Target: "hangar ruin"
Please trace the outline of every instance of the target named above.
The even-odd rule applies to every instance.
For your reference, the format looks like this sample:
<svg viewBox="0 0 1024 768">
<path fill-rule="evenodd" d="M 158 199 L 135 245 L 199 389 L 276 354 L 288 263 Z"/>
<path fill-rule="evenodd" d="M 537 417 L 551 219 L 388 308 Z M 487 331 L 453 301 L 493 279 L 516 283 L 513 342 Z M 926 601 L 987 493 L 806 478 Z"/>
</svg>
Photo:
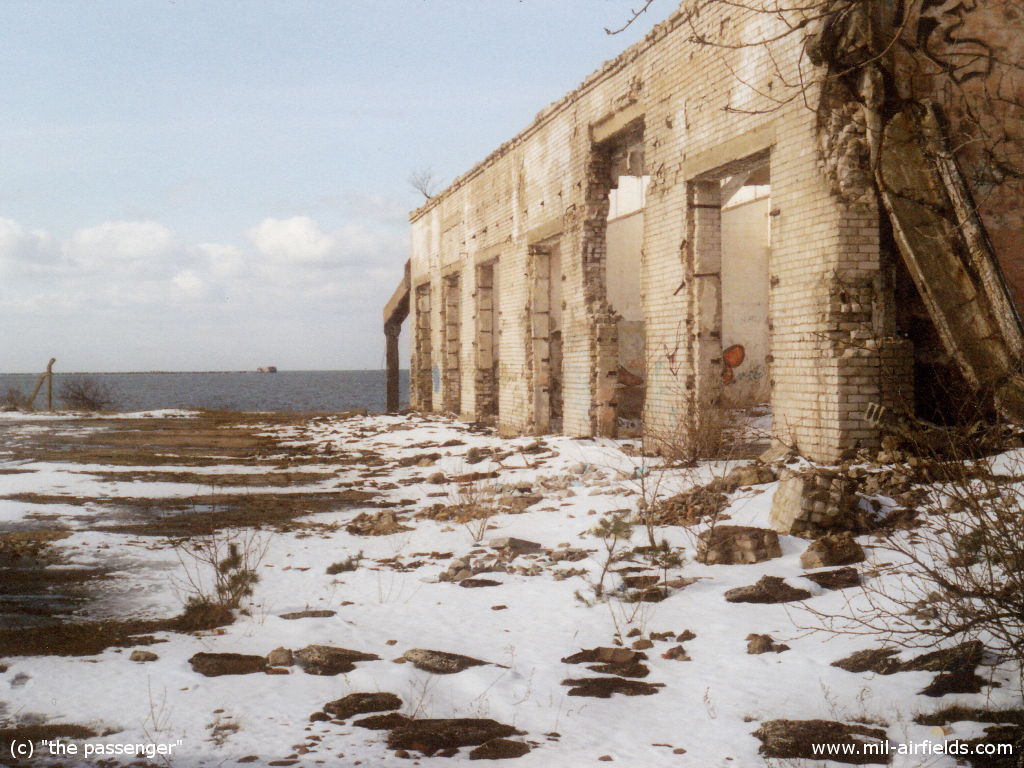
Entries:
<svg viewBox="0 0 1024 768">
<path fill-rule="evenodd" d="M 496 424 L 503 435 L 559 431 L 576 436 L 611 436 L 637 430 L 653 450 L 665 436 L 685 440 L 720 410 L 763 402 L 771 407 L 775 439 L 816 460 L 831 461 L 879 441 L 879 428 L 867 413 L 873 404 L 940 421 L 956 418 L 964 403 L 1018 420 L 1024 415 L 1023 334 L 1017 308 L 1024 294 L 1024 78 L 1024 20 L 1013 2 L 834 0 L 806 3 L 687 0 L 665 22 L 536 117 L 528 127 L 411 214 L 412 253 L 384 317 L 388 344 L 389 408 L 397 408 L 398 335 L 407 316 L 412 347 L 411 406 Z"/>
</svg>

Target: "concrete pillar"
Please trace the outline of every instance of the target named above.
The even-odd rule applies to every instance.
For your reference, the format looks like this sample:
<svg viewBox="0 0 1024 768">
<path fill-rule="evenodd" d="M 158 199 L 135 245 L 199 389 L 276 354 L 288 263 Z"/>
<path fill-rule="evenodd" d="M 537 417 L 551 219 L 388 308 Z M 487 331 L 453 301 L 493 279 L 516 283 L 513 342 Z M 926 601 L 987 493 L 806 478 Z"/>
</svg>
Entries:
<svg viewBox="0 0 1024 768">
<path fill-rule="evenodd" d="M 388 322 L 384 327 L 386 338 L 386 408 L 389 413 L 397 412 L 400 407 L 399 362 L 399 339 L 401 328 L 400 324 Z"/>
</svg>

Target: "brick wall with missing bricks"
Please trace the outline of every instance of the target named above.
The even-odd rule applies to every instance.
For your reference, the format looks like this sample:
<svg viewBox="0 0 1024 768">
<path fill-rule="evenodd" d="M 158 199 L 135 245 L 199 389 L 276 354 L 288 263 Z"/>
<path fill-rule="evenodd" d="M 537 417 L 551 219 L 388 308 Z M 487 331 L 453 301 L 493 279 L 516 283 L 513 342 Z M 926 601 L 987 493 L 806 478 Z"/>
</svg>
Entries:
<svg viewBox="0 0 1024 768">
<path fill-rule="evenodd" d="M 609 193 L 619 172 L 643 174 L 645 191 L 639 282 L 644 324 L 643 433 L 648 447 L 697 433 L 717 403 L 722 385 L 720 207 L 727 181 L 764 166 L 770 191 L 770 234 L 767 375 L 775 439 L 816 460 L 832 461 L 858 447 L 877 444 L 878 432 L 863 416 L 868 403 L 912 400 L 912 346 L 894 334 L 891 286 L 885 279 L 886 261 L 894 256 L 881 245 L 879 213 L 871 194 L 851 204 L 831 192 L 817 145 L 816 87 L 801 77 L 809 70 L 798 35 L 764 47 L 738 43 L 774 37 L 780 22 L 772 16 L 713 4 L 693 22 L 678 12 L 563 98 L 542 111 L 527 128 L 411 215 L 413 322 L 413 408 L 441 410 L 455 404 L 464 418 L 494 418 L 504 436 L 557 430 L 575 436 L 616 435 L 616 394 L 627 374 L 616 363 L 616 308 L 607 302 L 606 237 Z M 621 152 L 640 136 L 643 170 L 629 170 L 635 154 Z M 702 33 L 727 44 L 715 47 L 691 42 Z M 496 400 L 497 417 L 476 410 Z M 477 288 L 482 274 L 498 288 Z M 494 363 L 493 380 L 479 372 Z M 451 331 L 454 312 L 462 332 Z"/>
</svg>

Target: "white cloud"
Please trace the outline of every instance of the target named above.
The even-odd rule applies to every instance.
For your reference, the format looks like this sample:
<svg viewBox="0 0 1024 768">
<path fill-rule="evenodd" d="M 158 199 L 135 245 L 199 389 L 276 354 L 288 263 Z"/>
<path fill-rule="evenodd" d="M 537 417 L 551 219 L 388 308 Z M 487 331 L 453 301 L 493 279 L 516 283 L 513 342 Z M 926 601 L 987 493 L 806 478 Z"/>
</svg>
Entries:
<svg viewBox="0 0 1024 768">
<path fill-rule="evenodd" d="M 220 356 L 212 360 L 208 341 L 214 333 L 223 352 L 254 365 L 269 359 L 283 360 L 290 354 L 309 368 L 375 365 L 380 346 L 379 311 L 401 276 L 406 253 L 405 223 L 388 216 L 382 207 L 380 219 L 368 215 L 329 231 L 311 217 L 267 218 L 240 234 L 240 243 L 220 242 L 187 243 L 159 221 L 109 221 L 76 230 L 64 240 L 0 217 L 0 326 L 14 329 L 4 365 L 34 367 L 39 348 L 68 349 L 69 329 L 89 327 L 95 346 L 72 347 L 82 369 L 111 357 L 110 340 L 125 356 L 121 368 L 206 368 L 226 365 Z M 309 349 L 325 350 L 316 358 L 279 342 L 286 338 L 307 340 Z M 173 335 L 177 362 L 162 357 L 170 354 Z M 337 329 L 337 335 L 317 332 L 324 327 Z"/>
<path fill-rule="evenodd" d="M 88 267 L 99 268 L 125 263 L 152 264 L 169 255 L 174 245 L 174 237 L 167 227 L 156 221 L 108 221 L 92 227 L 77 230 L 65 245 L 65 254 L 72 262 Z"/>
<path fill-rule="evenodd" d="M 267 218 L 246 232 L 247 238 L 260 253 L 276 261 L 291 264 L 310 264 L 324 261 L 336 247 L 335 237 L 325 232 L 312 218 L 304 216 L 297 216 L 286 219 Z"/>
<path fill-rule="evenodd" d="M 172 282 L 179 291 L 182 296 L 188 299 L 194 300 L 202 298 L 206 292 L 206 283 L 195 271 L 190 269 L 178 272 L 172 279 Z"/>
<path fill-rule="evenodd" d="M 5 218 L 0 218 L 0 263 L 13 264 L 19 262 L 29 264 L 49 263 L 55 260 L 59 253 L 56 241 L 46 232 L 39 230 L 28 230 L 13 220 Z"/>
<path fill-rule="evenodd" d="M 247 261 L 245 252 L 237 246 L 229 244 L 215 243 L 204 243 L 197 246 L 197 251 L 205 258 L 212 276 L 217 279 L 223 279 L 240 276 L 244 273 Z"/>
</svg>

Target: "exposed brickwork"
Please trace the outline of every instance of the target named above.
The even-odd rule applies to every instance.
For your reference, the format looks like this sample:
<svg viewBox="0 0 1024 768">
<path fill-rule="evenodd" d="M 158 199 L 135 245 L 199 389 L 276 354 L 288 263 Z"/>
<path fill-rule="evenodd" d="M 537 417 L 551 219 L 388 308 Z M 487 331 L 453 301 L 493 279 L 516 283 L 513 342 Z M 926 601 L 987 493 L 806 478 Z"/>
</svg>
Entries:
<svg viewBox="0 0 1024 768">
<path fill-rule="evenodd" d="M 470 419 L 486 414 L 497 388 L 499 429 L 505 435 L 551 428 L 551 309 L 545 309 L 544 260 L 557 248 L 560 304 L 562 431 L 579 436 L 615 433 L 616 309 L 607 304 L 604 287 L 605 232 L 609 185 L 609 142 L 642 124 L 645 165 L 651 179 L 644 210 L 641 275 L 646 341 L 644 425 L 646 437 L 695 429 L 702 413 L 716 402 L 721 376 L 720 182 L 740 163 L 769 158 L 772 215 L 769 301 L 771 402 L 777 438 L 816 460 L 830 461 L 877 440 L 877 431 L 862 415 L 869 402 L 912 402 L 911 347 L 895 335 L 890 281 L 880 241 L 879 212 L 871 191 L 851 202 L 835 193 L 825 174 L 817 136 L 816 91 L 788 101 L 788 82 L 797 83 L 796 66 L 809 67 L 797 39 L 772 51 L 772 66 L 765 48 L 701 46 L 690 42 L 696 31 L 676 14 L 557 103 L 543 110 L 530 126 L 412 215 L 411 284 L 431 286 L 432 301 L 420 292 L 414 304 L 413 407 L 453 407 Z M 697 28 L 735 42 L 772 33 L 773 18 L 727 5 L 711 7 L 696 20 Z M 487 300 L 478 264 L 492 264 L 501 295 L 497 329 L 481 318 Z M 490 355 L 477 346 L 494 342 L 498 349 L 496 383 L 485 374 Z M 457 273 L 458 301 L 443 299 L 443 283 Z M 463 329 L 453 334 L 444 320 L 455 312 Z M 457 367 L 445 353 L 454 341 L 459 346 Z M 446 364 L 447 377 L 427 371 Z M 427 376 L 435 388 L 428 403 Z"/>
</svg>

